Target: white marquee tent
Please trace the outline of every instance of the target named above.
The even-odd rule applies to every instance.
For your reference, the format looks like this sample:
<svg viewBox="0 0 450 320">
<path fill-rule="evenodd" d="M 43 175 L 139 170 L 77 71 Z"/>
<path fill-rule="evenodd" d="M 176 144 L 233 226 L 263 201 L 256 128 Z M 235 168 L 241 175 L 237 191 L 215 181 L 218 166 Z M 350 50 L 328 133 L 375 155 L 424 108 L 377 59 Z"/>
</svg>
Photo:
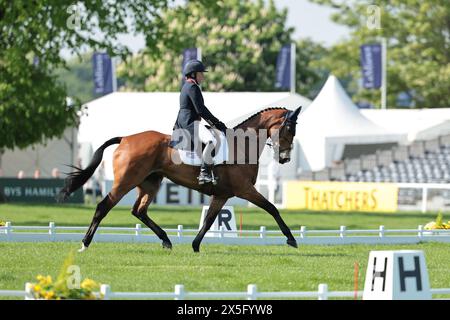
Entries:
<svg viewBox="0 0 450 320">
<path fill-rule="evenodd" d="M 427 140 L 434 139 L 440 136 L 450 134 L 450 108 L 438 108 L 436 109 L 395 109 L 379 110 L 371 109 L 361 110 L 362 114 L 378 125 L 385 128 L 389 131 L 407 135 L 408 143 L 417 140 Z"/>
<path fill-rule="evenodd" d="M 299 140 L 301 148 L 300 153 L 300 167 L 304 170 L 309 170 L 316 171 L 331 165 L 333 161 L 341 160 L 346 148 L 361 145 L 378 145 L 403 143 L 406 139 L 405 134 L 391 131 L 376 124 L 364 116 L 348 96 L 335 76 L 331 75 L 318 95 L 308 108 L 300 114 L 298 121 L 296 138 Z"/>
</svg>

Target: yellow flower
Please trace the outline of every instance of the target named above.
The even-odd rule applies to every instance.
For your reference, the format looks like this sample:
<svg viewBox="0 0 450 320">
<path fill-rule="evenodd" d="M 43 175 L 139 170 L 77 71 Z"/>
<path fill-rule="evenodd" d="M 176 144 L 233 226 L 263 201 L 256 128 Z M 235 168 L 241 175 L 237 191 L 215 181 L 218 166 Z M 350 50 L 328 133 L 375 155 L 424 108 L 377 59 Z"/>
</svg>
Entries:
<svg viewBox="0 0 450 320">
<path fill-rule="evenodd" d="M 45 299 L 49 300 L 53 298 L 55 295 L 53 291 L 49 291 L 45 293 Z"/>
<path fill-rule="evenodd" d="M 34 286 L 33 291 L 38 292 L 39 292 L 43 289 L 42 288 L 41 286 L 37 284 L 37 285 Z"/>
<path fill-rule="evenodd" d="M 99 287 L 98 283 L 91 279 L 87 278 L 83 280 L 81 284 L 81 288 L 91 291 Z"/>
<path fill-rule="evenodd" d="M 425 231 L 426 230 L 430 230 L 438 228 L 437 227 L 437 225 L 435 221 L 433 221 L 428 223 L 424 226 Z"/>
<path fill-rule="evenodd" d="M 47 276 L 39 275 L 37 276 L 37 280 L 38 280 L 40 285 L 44 287 L 49 285 L 52 284 L 52 279 L 50 275 Z"/>
</svg>

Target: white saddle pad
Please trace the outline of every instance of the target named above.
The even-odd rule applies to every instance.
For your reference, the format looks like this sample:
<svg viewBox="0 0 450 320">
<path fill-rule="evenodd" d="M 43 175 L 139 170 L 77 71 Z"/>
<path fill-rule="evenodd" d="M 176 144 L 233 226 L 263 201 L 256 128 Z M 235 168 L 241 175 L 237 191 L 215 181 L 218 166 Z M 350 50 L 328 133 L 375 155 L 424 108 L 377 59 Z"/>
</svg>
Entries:
<svg viewBox="0 0 450 320">
<path fill-rule="evenodd" d="M 220 164 L 228 161 L 228 145 L 227 140 L 225 135 L 220 134 L 220 144 L 218 150 L 216 147 L 215 155 L 213 159 L 214 165 Z M 179 154 L 181 160 L 184 164 L 196 166 L 200 166 L 202 161 L 195 151 L 177 150 Z"/>
</svg>

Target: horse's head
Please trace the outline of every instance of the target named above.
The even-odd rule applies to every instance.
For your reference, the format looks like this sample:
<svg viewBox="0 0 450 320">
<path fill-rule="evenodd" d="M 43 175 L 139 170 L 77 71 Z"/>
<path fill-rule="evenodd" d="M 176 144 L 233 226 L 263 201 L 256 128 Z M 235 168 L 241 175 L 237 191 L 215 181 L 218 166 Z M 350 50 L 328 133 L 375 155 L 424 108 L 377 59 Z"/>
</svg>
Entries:
<svg viewBox="0 0 450 320">
<path fill-rule="evenodd" d="M 290 155 L 293 145 L 293 139 L 295 135 L 297 119 L 302 107 L 298 107 L 295 111 L 288 111 L 283 115 L 282 121 L 280 125 L 275 127 L 276 133 L 275 135 L 271 135 L 273 144 L 274 154 L 275 160 L 282 164 L 289 162 L 291 157 Z"/>
</svg>

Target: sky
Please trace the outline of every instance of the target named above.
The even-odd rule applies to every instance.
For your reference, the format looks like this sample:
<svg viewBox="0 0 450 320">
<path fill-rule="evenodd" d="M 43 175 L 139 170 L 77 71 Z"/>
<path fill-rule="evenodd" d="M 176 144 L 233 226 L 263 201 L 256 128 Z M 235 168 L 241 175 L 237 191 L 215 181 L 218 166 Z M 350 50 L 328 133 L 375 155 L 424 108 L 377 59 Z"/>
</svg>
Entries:
<svg viewBox="0 0 450 320">
<path fill-rule="evenodd" d="M 308 0 L 275 0 L 275 4 L 279 9 L 288 8 L 288 14 L 287 25 L 295 27 L 294 39 L 309 37 L 315 41 L 320 42 L 327 46 L 333 45 L 349 33 L 349 29 L 343 26 L 336 24 L 331 20 L 330 15 L 334 12 L 331 8 L 310 3 Z M 144 36 L 123 35 L 119 37 L 119 41 L 127 46 L 134 52 L 136 52 L 145 46 Z"/>
<path fill-rule="evenodd" d="M 334 23 L 331 19 L 331 15 L 335 11 L 328 7 L 311 3 L 307 0 L 275 0 L 275 4 L 279 9 L 288 8 L 288 16 L 287 25 L 295 27 L 294 39 L 309 37 L 317 42 L 321 42 L 327 46 L 333 45 L 334 44 L 344 37 L 349 34 L 349 28 Z"/>
</svg>

